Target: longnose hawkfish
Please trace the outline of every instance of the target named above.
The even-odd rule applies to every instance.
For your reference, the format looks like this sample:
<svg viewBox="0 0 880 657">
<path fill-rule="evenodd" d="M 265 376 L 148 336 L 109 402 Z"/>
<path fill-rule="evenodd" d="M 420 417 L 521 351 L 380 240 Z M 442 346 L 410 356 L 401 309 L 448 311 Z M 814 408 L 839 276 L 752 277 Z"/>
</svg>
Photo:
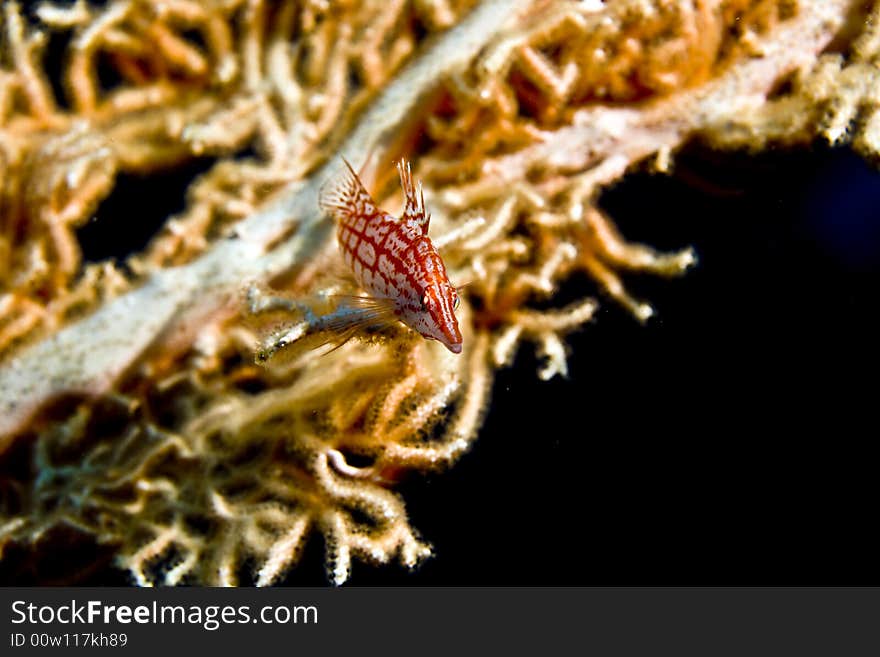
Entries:
<svg viewBox="0 0 880 657">
<path fill-rule="evenodd" d="M 344 260 L 360 286 L 369 296 L 350 296 L 326 294 L 309 301 L 280 300 L 260 306 L 251 298 L 252 313 L 282 307 L 299 311 L 303 318 L 295 324 L 275 333 L 257 350 L 257 362 L 264 362 L 294 344 L 307 348 L 325 344 L 341 344 L 360 331 L 379 330 L 399 321 L 425 338 L 439 341 L 455 355 L 462 351 L 462 337 L 455 313 L 460 301 L 456 288 L 449 282 L 444 263 L 428 235 L 430 214 L 426 212 L 421 184 L 414 186 L 409 163 L 402 159 L 397 166 L 405 199 L 403 213 L 399 219 L 379 208 L 349 163 L 344 160 L 347 171 L 323 187 L 319 196 L 319 207 L 337 221 L 337 236 Z"/>
</svg>

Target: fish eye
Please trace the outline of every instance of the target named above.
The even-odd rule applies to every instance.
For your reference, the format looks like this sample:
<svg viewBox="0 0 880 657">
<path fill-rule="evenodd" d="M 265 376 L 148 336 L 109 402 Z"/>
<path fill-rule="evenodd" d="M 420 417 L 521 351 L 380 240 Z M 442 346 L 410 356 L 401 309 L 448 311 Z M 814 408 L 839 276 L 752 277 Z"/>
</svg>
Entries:
<svg viewBox="0 0 880 657">
<path fill-rule="evenodd" d="M 429 298 L 427 294 L 422 297 L 421 304 L 422 302 L 422 308 L 426 310 L 428 308 Z"/>
</svg>

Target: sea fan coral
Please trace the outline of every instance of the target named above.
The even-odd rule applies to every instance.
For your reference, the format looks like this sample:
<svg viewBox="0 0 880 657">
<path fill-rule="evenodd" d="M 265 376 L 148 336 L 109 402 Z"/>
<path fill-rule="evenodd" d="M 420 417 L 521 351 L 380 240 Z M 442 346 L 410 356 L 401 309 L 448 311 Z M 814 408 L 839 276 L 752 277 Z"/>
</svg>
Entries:
<svg viewBox="0 0 880 657">
<path fill-rule="evenodd" d="M 468 450 L 479 429 L 497 369 L 511 363 L 522 342 L 536 344 L 542 380 L 568 373 L 565 336 L 593 319 L 598 303 L 591 297 L 552 307 L 559 285 L 580 271 L 641 322 L 652 316 L 652 306 L 628 293 L 621 276 L 628 271 L 678 276 L 696 261 L 690 248 L 669 254 L 626 241 L 597 203 L 598 193 L 639 163 L 667 172 L 678 149 L 695 139 L 720 149 L 847 141 L 869 159 L 880 155 L 877 60 L 880 55 L 880 3 L 842 0 L 687 0 L 320 2 L 118 0 L 99 7 L 80 0 L 70 5 L 41 4 L 28 16 L 17 3 L 5 4 L 0 79 L 0 358 L 0 451 L 4 456 L 0 548 L 33 549 L 61 528 L 95 538 L 139 584 L 276 582 L 297 562 L 306 536 L 317 529 L 325 538 L 330 580 L 345 582 L 354 559 L 415 565 L 431 551 L 409 522 L 395 485 L 404 474 L 447 467 Z M 378 343 L 351 342 L 332 353 L 260 368 L 253 364 L 255 337 L 244 291 L 256 285 L 308 296 L 329 288 L 326 272 L 337 257 L 330 222 L 318 211 L 318 189 L 341 166 L 341 156 L 365 166 L 364 181 L 382 202 L 394 205 L 391 162 L 402 155 L 413 161 L 432 215 L 432 236 L 455 281 L 469 281 L 460 314 L 465 350 L 458 357 L 401 329 Z M 120 262 L 84 262 L 77 234 L 125 173 L 153 174 L 201 157 L 214 161 L 188 188 L 186 208 L 166 221 L 148 245 Z"/>
</svg>

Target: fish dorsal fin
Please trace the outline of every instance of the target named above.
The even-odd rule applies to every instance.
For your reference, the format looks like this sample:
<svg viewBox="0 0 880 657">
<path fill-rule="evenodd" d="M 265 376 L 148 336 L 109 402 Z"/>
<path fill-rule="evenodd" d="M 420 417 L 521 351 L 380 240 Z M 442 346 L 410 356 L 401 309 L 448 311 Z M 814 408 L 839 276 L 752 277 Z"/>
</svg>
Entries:
<svg viewBox="0 0 880 657">
<path fill-rule="evenodd" d="M 419 227 L 423 235 L 427 235 L 430 221 L 430 216 L 425 210 L 423 192 L 421 182 L 416 189 L 413 183 L 410 165 L 406 159 L 402 157 L 397 166 L 405 198 L 405 204 L 401 220 L 405 223 L 409 222 L 414 223 Z"/>
<path fill-rule="evenodd" d="M 318 201 L 320 208 L 338 220 L 342 220 L 357 216 L 372 217 L 379 212 L 374 200 L 366 189 L 348 161 L 342 157 L 346 170 L 325 182 L 320 191 Z"/>
</svg>

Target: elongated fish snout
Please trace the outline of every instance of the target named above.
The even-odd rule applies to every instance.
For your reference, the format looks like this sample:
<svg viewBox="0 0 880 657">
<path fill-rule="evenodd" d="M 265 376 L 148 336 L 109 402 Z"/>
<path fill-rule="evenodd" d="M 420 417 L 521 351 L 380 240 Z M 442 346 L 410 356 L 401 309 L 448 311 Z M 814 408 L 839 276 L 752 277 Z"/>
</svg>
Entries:
<svg viewBox="0 0 880 657">
<path fill-rule="evenodd" d="M 443 341 L 443 343 L 452 353 L 456 354 L 460 354 L 462 350 L 462 342 L 452 343 Z"/>
</svg>

